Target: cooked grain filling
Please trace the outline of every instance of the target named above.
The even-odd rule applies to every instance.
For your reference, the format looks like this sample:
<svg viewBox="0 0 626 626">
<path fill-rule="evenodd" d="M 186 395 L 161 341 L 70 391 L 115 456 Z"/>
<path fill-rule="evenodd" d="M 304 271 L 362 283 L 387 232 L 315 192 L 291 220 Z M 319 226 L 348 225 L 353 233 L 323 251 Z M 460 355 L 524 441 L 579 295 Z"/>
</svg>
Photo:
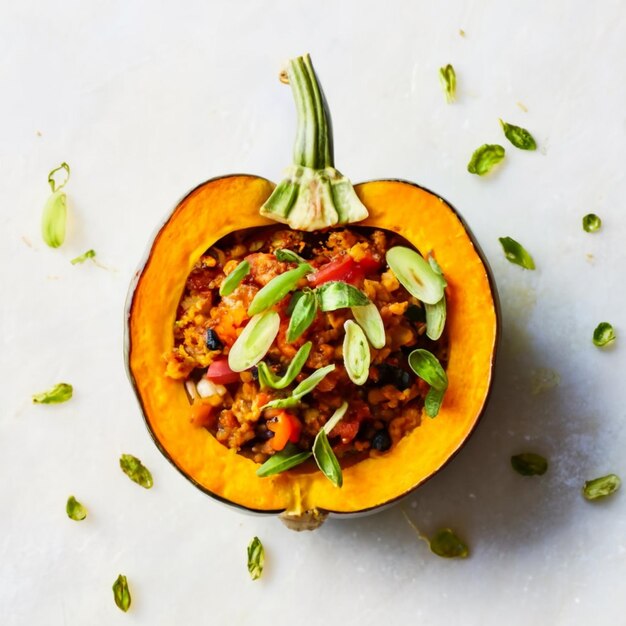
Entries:
<svg viewBox="0 0 626 626">
<path fill-rule="evenodd" d="M 166 376 L 192 382 L 201 381 L 211 363 L 225 358 L 249 319 L 247 309 L 255 294 L 273 278 L 296 265 L 276 260 L 275 250 L 287 249 L 297 253 L 318 271 L 322 269 L 334 280 L 343 280 L 362 290 L 379 309 L 385 327 L 386 343 L 382 349 L 372 349 L 369 377 L 364 385 L 356 386 L 349 378 L 343 363 L 342 348 L 345 321 L 353 318 L 349 307 L 326 313 L 318 310 L 315 321 L 295 343 L 287 343 L 288 310 L 292 294 L 288 295 L 275 306 L 281 319 L 278 337 L 263 359 L 278 376 L 283 374 L 300 346 L 309 340 L 314 344 L 303 369 L 286 390 L 260 388 L 256 367 L 240 373 L 235 381 L 215 386 L 216 393 L 204 398 L 192 398 L 191 419 L 199 427 L 207 428 L 222 444 L 261 463 L 274 453 L 272 424 L 284 409 L 262 408 L 269 400 L 287 396 L 296 384 L 321 367 L 334 363 L 335 368 L 297 407 L 287 409 L 298 425 L 297 446 L 309 451 L 317 433 L 344 400 L 350 404 L 346 415 L 331 432 L 330 441 L 336 456 L 358 458 L 386 451 L 420 423 L 423 404 L 429 386 L 412 372 L 407 362 L 407 355 L 416 348 L 425 348 L 434 353 L 445 368 L 447 360 L 447 338 L 445 333 L 436 343 L 426 337 L 423 305 L 400 284 L 385 262 L 385 252 L 396 244 L 411 247 L 402 237 L 390 232 L 362 227 L 354 227 L 308 233 L 275 227 L 236 232 L 219 241 L 200 258 L 188 277 L 174 326 L 174 349 L 166 357 Z M 224 279 L 244 258 L 250 263 L 250 272 L 230 296 L 221 297 L 218 290 Z M 310 275 L 300 280 L 298 289 L 311 285 Z"/>
</svg>

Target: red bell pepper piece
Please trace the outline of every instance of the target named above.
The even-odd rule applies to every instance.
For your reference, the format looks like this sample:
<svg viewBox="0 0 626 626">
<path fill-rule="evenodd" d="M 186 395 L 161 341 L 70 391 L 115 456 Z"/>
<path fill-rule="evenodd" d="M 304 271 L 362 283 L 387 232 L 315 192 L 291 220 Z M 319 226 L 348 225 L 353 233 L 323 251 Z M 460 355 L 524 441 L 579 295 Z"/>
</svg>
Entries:
<svg viewBox="0 0 626 626">
<path fill-rule="evenodd" d="M 211 363 L 207 371 L 206 376 L 207 379 L 214 383 L 223 385 L 238 382 L 241 380 L 238 372 L 234 372 L 228 365 L 228 358 L 223 358 L 217 359 Z"/>
</svg>

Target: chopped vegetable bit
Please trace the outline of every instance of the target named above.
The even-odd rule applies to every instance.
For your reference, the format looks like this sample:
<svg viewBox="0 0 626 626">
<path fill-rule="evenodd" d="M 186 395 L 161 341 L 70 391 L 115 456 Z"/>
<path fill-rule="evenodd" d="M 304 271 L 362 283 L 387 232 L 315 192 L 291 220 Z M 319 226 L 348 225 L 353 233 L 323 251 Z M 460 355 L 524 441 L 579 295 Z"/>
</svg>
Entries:
<svg viewBox="0 0 626 626">
<path fill-rule="evenodd" d="M 57 384 L 49 390 L 33 395 L 32 399 L 34 404 L 53 404 L 66 402 L 72 398 L 73 393 L 73 389 L 72 385 L 63 382 Z"/>
<path fill-rule="evenodd" d="M 516 147 L 522 150 L 536 150 L 536 143 L 532 135 L 524 128 L 507 123 L 500 119 L 500 123 L 507 139 Z"/>
<path fill-rule="evenodd" d="M 445 558 L 465 558 L 469 556 L 469 550 L 467 545 L 454 531 L 449 528 L 445 528 L 438 531 L 430 538 L 429 543 L 431 551 L 438 556 Z"/>
<path fill-rule="evenodd" d="M 85 263 L 84 262 L 89 259 L 95 259 L 96 253 L 92 248 L 81 255 L 77 256 L 69 262 L 73 265 Z"/>
<path fill-rule="evenodd" d="M 511 457 L 511 465 L 516 472 L 524 476 L 533 476 L 545 474 L 548 468 L 548 461 L 543 456 L 533 453 L 522 453 Z"/>
<path fill-rule="evenodd" d="M 119 461 L 121 470 L 134 482 L 146 489 L 150 489 L 153 485 L 153 479 L 151 473 L 142 463 L 137 457 L 129 454 L 122 454 Z"/>
<path fill-rule="evenodd" d="M 592 500 L 606 497 L 617 491 L 621 485 L 621 479 L 615 474 L 608 474 L 608 475 L 587 481 L 585 483 L 582 490 L 583 496 L 588 500 Z"/>
<path fill-rule="evenodd" d="M 85 519 L 87 515 L 87 510 L 81 503 L 77 501 L 73 495 L 68 498 L 66 505 L 66 512 L 69 518 L 75 521 L 81 521 Z"/>
<path fill-rule="evenodd" d="M 598 347 L 603 347 L 608 345 L 615 341 L 616 337 L 616 334 L 613 327 L 610 323 L 606 322 L 601 322 L 595 329 L 593 333 L 593 343 Z"/>
<path fill-rule="evenodd" d="M 247 561 L 248 570 L 252 580 L 256 580 L 260 578 L 262 574 L 264 565 L 264 548 L 259 538 L 255 536 L 250 542 L 247 549 Z"/>
<path fill-rule="evenodd" d="M 452 64 L 447 64 L 447 65 L 439 69 L 439 74 L 440 82 L 448 103 L 454 102 L 456 95 L 456 74 Z"/>
<path fill-rule="evenodd" d="M 504 159 L 505 155 L 505 149 L 501 145 L 495 144 L 484 144 L 475 150 L 468 164 L 467 168 L 468 172 L 482 176 L 490 172 L 493 167 Z"/>
<path fill-rule="evenodd" d="M 126 576 L 120 574 L 114 583 L 112 588 L 113 590 L 115 604 L 125 613 L 129 610 L 131 603 L 131 597 Z"/>
<path fill-rule="evenodd" d="M 520 243 L 509 237 L 503 237 L 499 239 L 505 254 L 506 259 L 512 263 L 520 266 L 527 270 L 535 270 L 535 264 L 532 257 Z"/>
<path fill-rule="evenodd" d="M 601 218 L 594 214 L 589 214 L 585 215 L 582 219 L 582 224 L 585 231 L 590 233 L 598 231 L 601 227 L 602 223 Z"/>
<path fill-rule="evenodd" d="M 50 247 L 56 248 L 62 245 L 65 239 L 66 232 L 67 210 L 67 200 L 65 192 L 61 191 L 68 181 L 70 176 L 70 169 L 68 164 L 64 162 L 58 167 L 52 170 L 48 175 L 48 179 L 52 192 L 44 206 L 41 225 L 43 241 Z M 65 172 L 65 176 L 60 183 L 57 183 L 55 176 L 58 172 Z"/>
</svg>

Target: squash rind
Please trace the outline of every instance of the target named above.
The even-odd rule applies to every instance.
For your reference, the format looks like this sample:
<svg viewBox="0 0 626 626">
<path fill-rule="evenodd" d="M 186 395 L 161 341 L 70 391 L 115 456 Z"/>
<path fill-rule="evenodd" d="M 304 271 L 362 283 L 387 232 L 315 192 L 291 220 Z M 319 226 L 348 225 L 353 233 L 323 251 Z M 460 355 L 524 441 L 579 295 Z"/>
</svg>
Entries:
<svg viewBox="0 0 626 626">
<path fill-rule="evenodd" d="M 422 424 L 396 444 L 389 453 L 377 455 L 345 468 L 343 489 L 334 488 L 320 472 L 302 470 L 265 478 L 256 477 L 257 464 L 218 443 L 207 430 L 194 428 L 187 419 L 188 404 L 182 383 L 164 378 L 162 357 L 173 345 L 172 327 L 176 310 L 189 271 L 199 256 L 218 239 L 235 229 L 273 224 L 257 213 L 274 186 L 269 181 L 255 176 L 236 175 L 209 180 L 185 196 L 153 240 L 146 262 L 132 283 L 127 304 L 126 344 L 128 373 L 137 394 L 149 432 L 162 453 L 184 475 L 200 489 L 219 500 L 252 512 L 272 514 L 313 510 L 335 514 L 365 513 L 392 504 L 441 470 L 459 450 L 474 429 L 484 409 L 491 388 L 500 324 L 495 284 L 483 256 L 469 229 L 451 206 L 436 195 L 412 183 L 396 180 L 385 180 L 363 183 L 354 187 L 371 215 L 361 224 L 399 232 L 425 255 L 434 250 L 449 282 L 450 385 L 441 411 L 436 420 L 423 419 Z"/>
</svg>

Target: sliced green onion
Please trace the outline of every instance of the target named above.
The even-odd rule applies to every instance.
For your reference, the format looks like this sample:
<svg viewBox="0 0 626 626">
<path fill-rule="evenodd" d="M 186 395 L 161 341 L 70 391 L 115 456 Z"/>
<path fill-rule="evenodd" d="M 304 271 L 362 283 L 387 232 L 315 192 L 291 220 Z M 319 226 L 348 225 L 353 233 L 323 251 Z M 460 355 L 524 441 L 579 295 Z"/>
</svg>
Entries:
<svg viewBox="0 0 626 626">
<path fill-rule="evenodd" d="M 582 222 L 583 228 L 586 232 L 594 232 L 598 231 L 601 227 L 602 223 L 601 218 L 594 214 L 587 214 L 582 218 Z"/>
<path fill-rule="evenodd" d="M 533 136 L 525 128 L 506 123 L 501 119 L 499 120 L 506 138 L 516 147 L 522 150 L 536 150 L 537 146 Z"/>
<path fill-rule="evenodd" d="M 153 484 L 153 478 L 148 468 L 144 466 L 140 459 L 130 454 L 122 454 L 119 461 L 120 467 L 125 474 L 135 483 L 146 489 L 152 488 Z"/>
<path fill-rule="evenodd" d="M 131 597 L 126 576 L 120 574 L 114 583 L 112 588 L 113 590 L 115 604 L 125 613 L 129 610 L 131 603 Z"/>
<path fill-rule="evenodd" d="M 260 361 L 268 351 L 278 334 L 280 325 L 280 315 L 274 311 L 266 311 L 253 316 L 235 342 L 231 348 L 228 357 L 228 364 L 232 371 L 239 372 L 248 369 Z"/>
<path fill-rule="evenodd" d="M 323 427 L 323 431 L 324 430 L 328 436 L 334 428 L 344 416 L 348 408 L 348 402 L 344 401 L 335 411 Z"/>
<path fill-rule="evenodd" d="M 548 462 L 546 458 L 536 453 L 523 453 L 512 456 L 510 460 L 512 468 L 518 473 L 524 476 L 533 476 L 545 474 L 548 468 Z"/>
<path fill-rule="evenodd" d="M 242 281 L 250 272 L 250 263 L 246 260 L 244 260 L 238 264 L 236 268 L 226 276 L 219 289 L 219 293 L 222 297 L 230 295 L 239 285 Z"/>
<path fill-rule="evenodd" d="M 81 521 L 85 519 L 87 515 L 87 510 L 81 503 L 77 501 L 73 495 L 68 498 L 66 505 L 66 512 L 69 518 L 75 521 Z"/>
<path fill-rule="evenodd" d="M 347 320 L 344 324 L 345 334 L 343 344 L 343 354 L 344 364 L 349 377 L 354 384 L 358 385 L 362 385 L 366 382 L 369 375 L 370 359 L 371 359 L 369 346 L 365 334 L 360 326 L 351 320 Z"/>
<path fill-rule="evenodd" d="M 369 304 L 351 308 L 352 313 L 356 321 L 364 331 L 371 345 L 375 348 L 380 349 L 384 346 L 386 342 L 384 324 L 380 312 L 376 305 L 372 301 Z"/>
<path fill-rule="evenodd" d="M 62 189 L 66 185 L 70 178 L 70 169 L 69 165 L 64 161 L 59 167 L 55 168 L 49 172 L 47 179 L 53 193 L 54 193 Z M 61 182 L 59 183 L 56 181 L 55 176 L 59 172 L 64 172 L 64 174 Z"/>
<path fill-rule="evenodd" d="M 454 531 L 448 528 L 444 528 L 436 532 L 429 541 L 429 545 L 432 552 L 438 556 L 445 558 L 466 558 L 469 554 L 469 550 L 467 545 L 463 540 L 458 537 Z"/>
<path fill-rule="evenodd" d="M 60 247 L 64 241 L 66 233 L 67 209 L 67 198 L 64 191 L 58 190 L 50 195 L 44 206 L 41 225 L 42 238 L 49 247 L 56 248 Z"/>
<path fill-rule="evenodd" d="M 342 308 L 347 308 L 366 305 L 370 302 L 365 294 L 355 287 L 342 281 L 329 281 L 316 288 L 315 292 L 317 295 L 320 309 L 325 312 L 332 311 Z"/>
<path fill-rule="evenodd" d="M 505 254 L 506 259 L 512 263 L 520 266 L 531 271 L 535 269 L 535 264 L 533 258 L 520 243 L 509 237 L 504 237 L 499 239 Z"/>
<path fill-rule="evenodd" d="M 446 97 L 447 104 L 454 102 L 456 95 L 456 76 L 454 68 L 451 64 L 447 64 L 447 65 L 439 69 L 439 77 L 442 88 Z"/>
<path fill-rule="evenodd" d="M 430 351 L 423 349 L 416 349 L 409 354 L 408 361 L 410 366 L 414 373 L 421 378 L 431 386 L 437 390 L 444 391 L 448 385 L 448 379 L 445 371 L 436 357 Z"/>
<path fill-rule="evenodd" d="M 619 489 L 621 485 L 621 479 L 615 474 L 611 474 L 591 480 L 585 482 L 582 491 L 584 497 L 588 500 L 592 500 L 609 496 Z"/>
<path fill-rule="evenodd" d="M 426 316 L 426 334 L 431 340 L 435 341 L 439 339 L 443 333 L 445 326 L 447 313 L 446 308 L 446 300 L 444 296 L 439 302 L 433 305 L 429 304 L 424 305 Z"/>
<path fill-rule="evenodd" d="M 286 336 L 288 342 L 294 342 L 308 329 L 315 319 L 318 307 L 316 294 L 313 291 L 309 290 L 303 292 L 297 301 L 292 312 Z"/>
<path fill-rule="evenodd" d="M 259 538 L 255 536 L 250 542 L 247 548 L 247 567 L 252 580 L 256 580 L 260 578 L 262 574 L 264 565 L 264 548 Z"/>
<path fill-rule="evenodd" d="M 312 452 L 308 451 L 301 452 L 294 444 L 288 443 L 286 447 L 282 450 L 273 455 L 256 470 L 256 475 L 260 477 L 268 477 L 282 472 L 292 468 L 302 463 L 312 456 Z"/>
<path fill-rule="evenodd" d="M 57 384 L 50 389 L 46 391 L 33 395 L 32 400 L 34 404 L 54 404 L 66 402 L 72 398 L 73 393 L 73 389 L 72 385 L 63 382 Z"/>
<path fill-rule="evenodd" d="M 290 408 L 298 405 L 303 397 L 309 393 L 331 372 L 335 369 L 335 365 L 331 364 L 317 370 L 308 377 L 299 383 L 293 391 L 291 396 L 285 398 L 272 400 L 261 408 Z"/>
<path fill-rule="evenodd" d="M 431 387 L 427 393 L 424 402 L 425 411 L 428 417 L 435 418 L 438 414 L 442 405 L 446 389 L 440 390 Z"/>
<path fill-rule="evenodd" d="M 445 279 L 433 270 L 431 266 L 422 256 L 412 249 L 400 246 L 396 246 L 388 250 L 386 254 L 387 263 L 398 280 L 412 295 L 424 303 L 435 304 L 440 301 L 444 293 Z"/>
<path fill-rule="evenodd" d="M 505 150 L 501 145 L 495 144 L 484 144 L 475 150 L 467 167 L 468 172 L 482 176 L 486 174 L 498 163 L 504 159 L 505 155 Z"/>
<path fill-rule="evenodd" d="M 278 261 L 285 262 L 289 262 L 298 264 L 307 262 L 304 259 L 296 253 L 290 250 L 286 249 L 280 249 L 275 251 L 275 256 Z"/>
<path fill-rule="evenodd" d="M 302 369 L 309 355 L 312 345 L 310 341 L 302 345 L 291 362 L 284 376 L 279 378 L 272 372 L 267 364 L 262 361 L 258 363 L 258 373 L 261 386 L 276 389 L 283 389 L 293 382 Z"/>
<path fill-rule="evenodd" d="M 312 449 L 315 460 L 319 468 L 322 472 L 331 482 L 336 487 L 342 487 L 343 481 L 342 470 L 329 442 L 325 429 L 321 429 L 318 433 L 314 441 Z"/>
<path fill-rule="evenodd" d="M 308 263 L 304 263 L 295 268 L 283 273 L 270 280 L 262 289 L 257 292 L 250 305 L 248 311 L 249 316 L 255 315 L 264 311 L 278 302 L 297 286 L 297 283 L 307 274 L 314 270 Z"/>
<path fill-rule="evenodd" d="M 81 264 L 85 262 L 86 260 L 95 258 L 96 254 L 95 250 L 91 249 L 80 255 L 71 260 L 70 262 L 72 265 Z"/>
<path fill-rule="evenodd" d="M 598 347 L 602 347 L 606 346 L 615 341 L 616 337 L 616 334 L 613 327 L 610 323 L 606 322 L 601 322 L 595 329 L 593 333 L 593 343 Z"/>
</svg>

